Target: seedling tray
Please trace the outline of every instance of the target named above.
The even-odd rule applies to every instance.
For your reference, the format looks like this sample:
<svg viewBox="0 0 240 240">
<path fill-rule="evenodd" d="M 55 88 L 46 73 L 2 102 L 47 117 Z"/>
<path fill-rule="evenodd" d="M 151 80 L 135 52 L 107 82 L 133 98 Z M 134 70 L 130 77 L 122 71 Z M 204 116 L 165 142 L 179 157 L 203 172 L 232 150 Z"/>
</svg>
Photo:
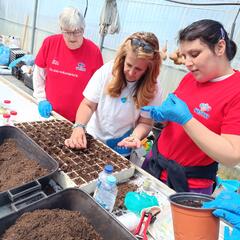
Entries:
<svg viewBox="0 0 240 240">
<path fill-rule="evenodd" d="M 88 134 L 86 135 L 88 143 L 87 149 L 78 150 L 70 149 L 64 145 L 64 140 L 70 137 L 72 130 L 72 123 L 62 120 L 48 120 L 50 121 L 20 123 L 16 125 L 20 128 L 42 148 L 50 155 L 57 160 L 61 171 L 55 175 L 55 179 L 63 188 L 78 187 L 90 193 L 94 191 L 99 172 L 101 172 L 106 164 L 112 164 L 114 168 L 114 174 L 117 178 L 119 182 L 127 180 L 134 174 L 135 166 L 128 160 L 115 152 L 103 143 L 95 139 Z"/>
</svg>

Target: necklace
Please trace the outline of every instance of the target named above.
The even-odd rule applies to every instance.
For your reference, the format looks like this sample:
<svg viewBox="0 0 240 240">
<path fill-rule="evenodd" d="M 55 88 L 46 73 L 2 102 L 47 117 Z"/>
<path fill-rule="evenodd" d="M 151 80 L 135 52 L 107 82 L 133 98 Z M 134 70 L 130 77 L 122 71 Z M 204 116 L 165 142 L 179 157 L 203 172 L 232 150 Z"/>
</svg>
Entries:
<svg viewBox="0 0 240 240">
<path fill-rule="evenodd" d="M 133 94 L 135 90 L 135 83 L 137 82 L 127 82 L 127 86 L 125 88 L 127 91 L 126 90 L 124 96 L 120 98 L 120 100 L 122 103 L 126 103 L 130 97 L 133 97 Z"/>
</svg>

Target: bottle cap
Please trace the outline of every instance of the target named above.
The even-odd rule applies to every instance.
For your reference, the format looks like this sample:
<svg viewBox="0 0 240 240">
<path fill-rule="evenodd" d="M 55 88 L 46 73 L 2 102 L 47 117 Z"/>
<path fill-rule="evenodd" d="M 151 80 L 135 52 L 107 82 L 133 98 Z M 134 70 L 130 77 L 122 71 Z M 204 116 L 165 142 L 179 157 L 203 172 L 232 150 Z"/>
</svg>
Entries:
<svg viewBox="0 0 240 240">
<path fill-rule="evenodd" d="M 6 118 L 10 118 L 10 114 L 6 113 L 4 115 L 3 113 L 3 118 L 8 119 Z"/>
<path fill-rule="evenodd" d="M 112 184 L 116 184 L 117 180 L 115 179 L 117 178 L 111 175 L 107 177 L 107 182 L 112 185 Z"/>
<path fill-rule="evenodd" d="M 104 171 L 108 173 L 112 173 L 113 171 L 113 166 L 109 164 L 107 165 L 105 165 L 104 170 Z"/>
<path fill-rule="evenodd" d="M 4 100 L 5 105 L 6 104 L 10 104 L 11 102 L 11 100 Z"/>
<path fill-rule="evenodd" d="M 11 112 L 10 110 L 10 114 L 16 116 L 17 114 L 17 112 L 12 110 Z"/>
</svg>

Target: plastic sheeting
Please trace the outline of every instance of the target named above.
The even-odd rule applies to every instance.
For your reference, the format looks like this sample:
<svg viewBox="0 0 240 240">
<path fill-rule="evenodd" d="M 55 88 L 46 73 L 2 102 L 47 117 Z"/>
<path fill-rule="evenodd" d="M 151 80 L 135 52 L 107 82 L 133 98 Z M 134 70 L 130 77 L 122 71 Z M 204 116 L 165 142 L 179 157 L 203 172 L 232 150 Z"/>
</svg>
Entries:
<svg viewBox="0 0 240 240">
<path fill-rule="evenodd" d="M 161 48 L 168 40 L 168 53 L 172 52 L 177 48 L 177 44 L 176 40 L 178 31 L 194 21 L 205 18 L 213 19 L 222 22 L 227 31 L 231 32 L 232 25 L 239 9 L 239 6 L 190 6 L 175 4 L 162 0 L 116 0 L 118 8 L 119 17 L 121 24 L 121 28 L 118 34 L 106 34 L 104 41 L 104 55 L 108 56 L 107 60 L 114 57 L 115 51 L 126 37 L 136 31 L 150 31 L 155 33 L 159 39 Z M 44 38 L 48 35 L 59 32 L 58 21 L 58 16 L 64 7 L 70 5 L 79 8 L 83 14 L 86 8 L 87 1 L 88 5 L 86 17 L 86 23 L 85 36 L 94 41 L 97 45 L 100 41 L 101 36 L 99 33 L 99 19 L 101 14 L 101 10 L 106 0 L 51 0 L 53 1 L 41 0 L 38 4 L 36 27 L 36 32 L 34 42 L 34 55 L 38 51 Z M 33 21 L 34 0 L 26 0 L 23 5 L 22 0 L 0 0 L 0 34 L 11 35 L 11 34 L 22 37 L 27 16 L 29 16 L 29 22 L 27 28 L 26 44 L 30 50 L 31 34 L 31 28 Z M 164 63 L 161 76 L 165 94 L 175 88 L 182 76 L 186 70 L 184 66 L 176 66 L 169 58 Z M 236 21 L 236 25 L 233 39 L 237 44 L 240 40 L 240 15 Z M 232 62 L 233 66 L 238 70 L 240 59 L 240 50 Z M 240 1 L 230 1 L 234 3 Z"/>
</svg>

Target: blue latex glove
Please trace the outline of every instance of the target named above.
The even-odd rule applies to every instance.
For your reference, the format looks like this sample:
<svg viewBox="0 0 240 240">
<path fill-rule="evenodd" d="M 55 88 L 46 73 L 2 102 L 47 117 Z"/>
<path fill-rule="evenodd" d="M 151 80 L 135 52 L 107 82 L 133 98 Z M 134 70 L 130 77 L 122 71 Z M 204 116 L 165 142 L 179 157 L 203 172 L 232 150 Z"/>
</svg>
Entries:
<svg viewBox="0 0 240 240">
<path fill-rule="evenodd" d="M 223 219 L 235 227 L 240 230 L 240 215 L 229 211 L 230 210 L 217 209 L 213 211 L 213 213 L 215 216 Z"/>
<path fill-rule="evenodd" d="M 224 240 L 239 240 L 240 238 L 240 231 L 238 229 L 234 228 L 233 229 L 231 233 L 230 234 L 230 230 L 229 227 L 225 226 L 224 231 Z"/>
<path fill-rule="evenodd" d="M 152 119 L 156 122 L 162 122 L 167 121 L 163 114 L 163 110 L 162 107 L 164 103 L 163 101 L 163 104 L 160 106 L 145 106 L 140 109 L 143 111 L 149 112 Z"/>
<path fill-rule="evenodd" d="M 49 101 L 45 100 L 41 101 L 40 101 L 38 105 L 38 110 L 40 115 L 45 118 L 49 118 L 51 114 L 52 108 L 52 106 Z"/>
<path fill-rule="evenodd" d="M 154 196 L 149 195 L 144 192 L 128 192 L 125 197 L 124 200 L 124 204 L 128 210 L 129 210 L 135 213 L 140 214 L 142 210 L 143 209 L 148 208 L 154 206 L 159 206 L 159 204 L 157 198 Z"/>
<path fill-rule="evenodd" d="M 158 122 L 169 121 L 175 122 L 180 124 L 183 125 L 187 122 L 192 118 L 192 115 L 186 103 L 177 97 L 172 93 L 168 95 L 167 99 L 163 102 L 161 106 L 145 106 L 141 108 L 143 111 L 147 111 L 150 112 L 150 115 L 152 119 Z"/>
<path fill-rule="evenodd" d="M 219 209 L 226 210 L 239 215 L 239 222 L 240 220 L 240 196 L 238 193 L 225 190 L 224 190 L 213 200 L 212 201 L 203 203 L 203 208 L 214 208 Z M 239 226 L 240 228 L 240 225 Z"/>
<path fill-rule="evenodd" d="M 225 190 L 220 193 L 213 201 L 203 203 L 203 208 L 217 208 L 213 212 L 214 215 L 223 219 L 229 223 L 233 226 L 233 230 L 231 234 L 230 231 L 228 227 L 225 228 L 224 233 L 224 240 L 235 240 L 240 239 L 240 196 L 238 193 Z"/>
</svg>

